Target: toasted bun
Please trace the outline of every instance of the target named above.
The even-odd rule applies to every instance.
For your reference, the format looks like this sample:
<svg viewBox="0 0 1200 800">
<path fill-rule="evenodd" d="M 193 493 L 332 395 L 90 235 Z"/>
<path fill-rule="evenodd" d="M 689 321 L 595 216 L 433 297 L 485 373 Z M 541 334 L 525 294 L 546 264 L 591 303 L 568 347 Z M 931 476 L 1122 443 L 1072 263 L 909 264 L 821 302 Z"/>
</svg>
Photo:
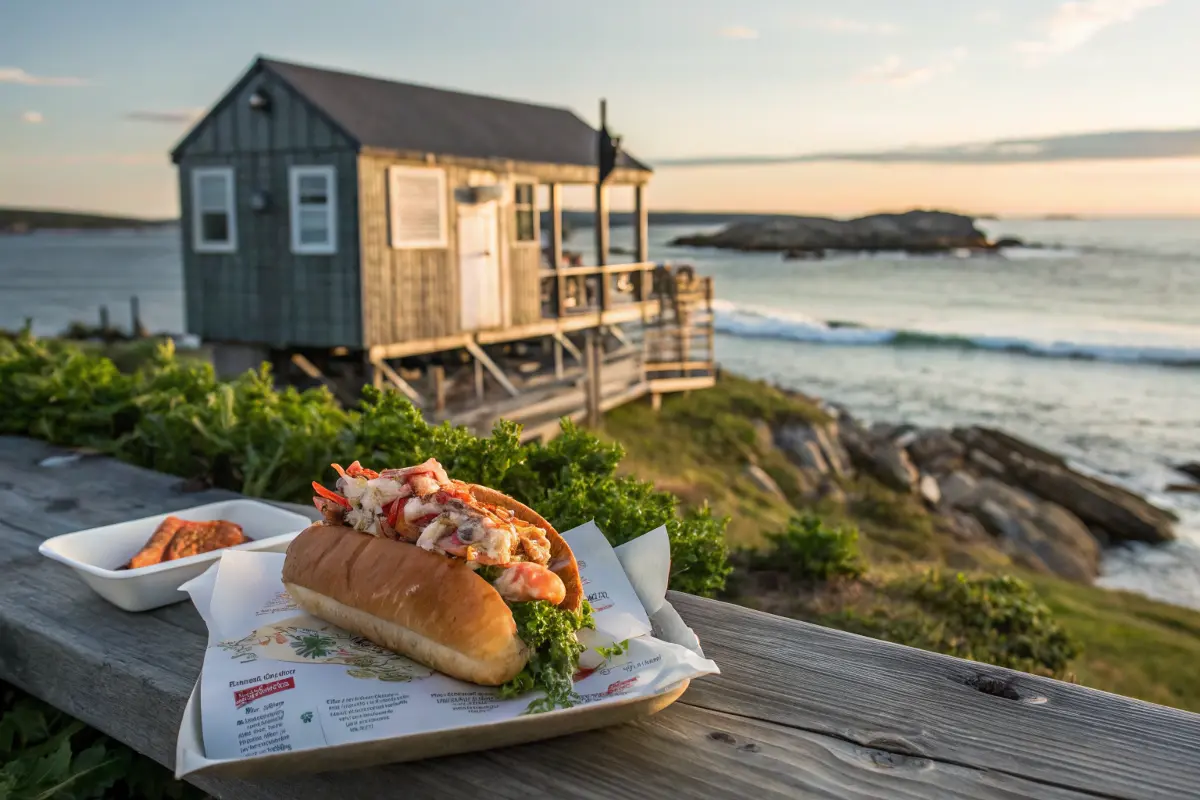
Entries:
<svg viewBox="0 0 1200 800">
<path fill-rule="evenodd" d="M 582 603 L 583 591 L 577 562 L 569 546 L 553 526 L 533 510 L 510 497 L 490 488 L 472 484 L 468 484 L 471 493 L 480 502 L 506 508 L 514 512 L 519 519 L 538 526 L 545 530 L 551 546 L 551 555 L 549 568 L 561 578 L 566 588 L 566 597 L 558 607 L 572 611 L 577 611 Z"/>
<path fill-rule="evenodd" d="M 483 685 L 499 685 L 515 677 L 527 663 L 528 650 L 516 634 L 516 626 L 510 610 L 498 593 L 463 562 L 398 541 L 380 538 L 343 527 L 321 524 L 308 528 L 290 543 L 283 569 L 283 582 L 293 600 L 307 612 L 452 677 Z"/>
</svg>

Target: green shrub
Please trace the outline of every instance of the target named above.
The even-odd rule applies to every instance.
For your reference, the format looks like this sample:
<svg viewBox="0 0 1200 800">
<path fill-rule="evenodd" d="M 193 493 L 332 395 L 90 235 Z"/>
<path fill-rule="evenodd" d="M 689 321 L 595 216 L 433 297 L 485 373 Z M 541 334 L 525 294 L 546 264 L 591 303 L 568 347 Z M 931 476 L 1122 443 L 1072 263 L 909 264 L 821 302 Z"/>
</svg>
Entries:
<svg viewBox="0 0 1200 800">
<path fill-rule="evenodd" d="M 865 612 L 843 611 L 823 618 L 821 622 L 847 630 L 924 649 L 1036 674 L 1063 677 L 1071 660 L 1081 653 L 1078 645 L 1054 618 L 1052 612 L 1029 584 L 1012 576 L 968 576 L 960 572 L 949 577 L 934 569 L 915 579 L 902 579 L 889 587 L 893 601 Z"/>
<path fill-rule="evenodd" d="M 784 532 L 765 534 L 769 544 L 768 551 L 754 555 L 751 564 L 752 568 L 767 568 L 785 572 L 792 579 L 804 581 L 822 581 L 837 577 L 859 577 L 865 572 L 865 565 L 858 543 L 858 531 L 853 527 L 827 527 L 818 516 L 808 514 L 802 517 L 792 519 Z"/>
<path fill-rule="evenodd" d="M 310 481 L 329 481 L 331 464 L 360 460 L 366 465 L 406 465 L 434 457 L 459 479 L 497 487 L 526 503 L 563 530 L 593 519 L 616 545 L 665 524 L 672 546 L 672 589 L 709 596 L 720 591 L 729 572 L 724 541 L 725 519 L 714 518 L 706 508 L 680 515 L 677 498 L 645 482 L 615 475 L 624 450 L 564 422 L 562 435 L 545 445 L 520 443 L 518 425 L 501 421 L 489 437 L 476 437 L 463 427 L 430 426 L 405 397 L 366 386 L 360 406 L 345 410 L 326 389 L 275 389 L 270 370 L 250 371 L 229 382 L 218 380 L 209 364 L 179 360 L 168 342 L 133 375 L 119 372 L 110 360 L 67 343 L 41 341 L 25 332 L 0 343 L 0 433 L 39 437 L 59 444 L 96 446 L 128 462 L 252 496 L 305 503 L 311 496 Z"/>
<path fill-rule="evenodd" d="M 167 769 L 45 704 L 0 683 L 0 798 L 15 800 L 82 800 L 89 798 L 204 798 L 204 793 L 173 778 Z"/>
</svg>

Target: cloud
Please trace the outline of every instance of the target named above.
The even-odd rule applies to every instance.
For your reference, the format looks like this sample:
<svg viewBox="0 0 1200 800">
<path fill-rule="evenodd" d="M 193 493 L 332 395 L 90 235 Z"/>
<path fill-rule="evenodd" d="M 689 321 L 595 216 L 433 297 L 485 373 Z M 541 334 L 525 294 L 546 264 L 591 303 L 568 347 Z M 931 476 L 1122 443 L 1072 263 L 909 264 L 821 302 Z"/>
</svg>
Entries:
<svg viewBox="0 0 1200 800">
<path fill-rule="evenodd" d="M 0 83 L 5 83 L 34 86 L 83 86 L 88 84 L 86 80 L 76 77 L 53 77 L 34 75 L 29 73 L 22 69 L 14 67 L 0 67 Z"/>
<path fill-rule="evenodd" d="M 26 111 L 21 116 L 22 122 L 29 124 L 39 124 L 45 121 L 42 113 L 37 111 Z"/>
<path fill-rule="evenodd" d="M 1131 21 L 1144 11 L 1165 4 L 1168 0 L 1074 0 L 1061 4 L 1051 16 L 1040 24 L 1040 38 L 1018 42 L 1015 47 L 1032 64 L 1037 64 L 1051 57 L 1069 52 L 1081 47 L 1105 29 Z"/>
<path fill-rule="evenodd" d="M 1002 22 L 1003 16 L 1000 11 L 993 9 L 989 9 L 978 12 L 975 16 L 975 21 L 981 24 L 992 25 Z"/>
<path fill-rule="evenodd" d="M 899 32 L 899 27 L 890 23 L 875 23 L 843 17 L 823 17 L 804 21 L 800 24 L 806 28 L 834 33 L 888 35 L 893 35 Z"/>
<path fill-rule="evenodd" d="M 190 123 L 200 118 L 204 113 L 204 109 L 196 108 L 168 110 L 137 110 L 125 112 L 124 119 L 134 121 L 170 124 L 183 124 Z"/>
<path fill-rule="evenodd" d="M 719 31 L 719 35 L 724 38 L 748 40 L 749 39 L 757 39 L 759 35 L 757 30 L 744 26 L 731 26 L 723 29 Z"/>
<path fill-rule="evenodd" d="M 927 63 L 919 65 L 910 65 L 903 59 L 897 56 L 891 56 L 876 64 L 865 69 L 856 76 L 855 81 L 861 83 L 881 83 L 901 87 L 907 87 L 927 82 L 940 75 L 952 73 L 967 56 L 967 48 L 959 47 Z"/>
<path fill-rule="evenodd" d="M 933 147 L 915 147 L 863 152 L 834 152 L 788 155 L 743 155 L 663 159 L 651 162 L 654 167 L 728 166 L 825 162 L 955 164 L 1002 164 L 1064 162 L 1087 160 L 1136 160 L 1178 158 L 1200 158 L 1200 127 L 1190 129 L 1109 131 L 1036 138 L 1016 139 Z"/>
</svg>

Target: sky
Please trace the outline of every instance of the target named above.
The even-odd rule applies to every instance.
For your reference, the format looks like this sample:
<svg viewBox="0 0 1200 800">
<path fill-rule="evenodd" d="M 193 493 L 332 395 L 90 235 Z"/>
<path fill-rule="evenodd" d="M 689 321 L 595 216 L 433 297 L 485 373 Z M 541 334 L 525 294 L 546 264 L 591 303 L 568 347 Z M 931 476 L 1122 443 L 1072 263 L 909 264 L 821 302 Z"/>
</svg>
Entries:
<svg viewBox="0 0 1200 800">
<path fill-rule="evenodd" d="M 1199 0 L 651 0 L 339 0 L 0 0 L 0 204 L 166 217 L 178 213 L 177 183 L 167 152 L 258 55 L 571 108 L 595 125 L 600 97 L 607 97 L 609 122 L 628 150 L 656 169 L 648 197 L 654 209 L 794 212 L 842 216 L 929 206 L 980 214 L 1200 215 Z M 614 208 L 629 202 L 617 192 Z"/>
</svg>

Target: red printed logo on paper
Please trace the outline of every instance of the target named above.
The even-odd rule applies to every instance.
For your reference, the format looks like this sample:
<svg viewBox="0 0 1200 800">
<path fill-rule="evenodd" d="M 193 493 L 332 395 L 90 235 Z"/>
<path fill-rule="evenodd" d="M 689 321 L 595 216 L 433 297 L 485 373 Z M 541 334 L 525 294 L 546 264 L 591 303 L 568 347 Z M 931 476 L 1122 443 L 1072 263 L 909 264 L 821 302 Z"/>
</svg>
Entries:
<svg viewBox="0 0 1200 800">
<path fill-rule="evenodd" d="M 609 685 L 609 686 L 605 692 L 606 695 L 611 695 L 623 693 L 624 691 L 637 682 L 638 677 L 634 677 L 615 682 Z"/>
<path fill-rule="evenodd" d="M 289 677 L 234 692 L 235 707 L 240 708 L 254 701 L 275 693 L 295 688 L 294 678 Z"/>
</svg>

